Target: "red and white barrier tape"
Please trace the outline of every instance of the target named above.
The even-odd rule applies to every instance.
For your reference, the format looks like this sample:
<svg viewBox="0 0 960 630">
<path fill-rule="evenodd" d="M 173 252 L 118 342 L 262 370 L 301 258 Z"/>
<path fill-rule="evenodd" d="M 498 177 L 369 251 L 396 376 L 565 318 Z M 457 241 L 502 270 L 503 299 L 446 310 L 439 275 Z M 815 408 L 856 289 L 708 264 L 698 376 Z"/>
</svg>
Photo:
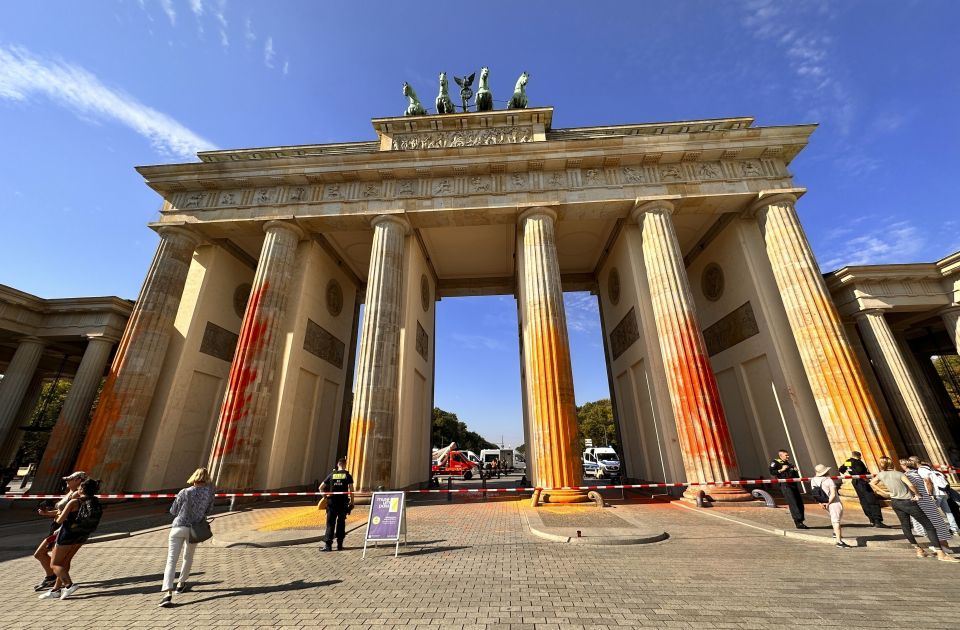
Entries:
<svg viewBox="0 0 960 630">
<path fill-rule="evenodd" d="M 407 490 L 406 494 L 456 494 L 521 493 L 537 491 L 629 489 L 644 489 L 690 487 L 736 487 L 750 485 L 772 485 L 805 481 L 810 481 L 813 477 L 801 477 L 790 479 L 760 479 L 694 483 L 673 482 L 669 483 L 618 484 L 583 486 L 568 486 L 553 488 L 521 487 L 515 488 L 471 488 Z M 257 491 L 253 492 L 215 493 L 216 498 L 313 497 L 351 494 L 347 492 L 285 492 Z M 123 493 L 121 494 L 97 494 L 100 499 L 174 499 L 177 493 Z M 16 500 L 60 499 L 63 495 L 51 494 L 4 494 L 0 498 Z M 873 475 L 846 475 L 829 477 L 835 480 L 858 479 L 871 479 Z"/>
</svg>

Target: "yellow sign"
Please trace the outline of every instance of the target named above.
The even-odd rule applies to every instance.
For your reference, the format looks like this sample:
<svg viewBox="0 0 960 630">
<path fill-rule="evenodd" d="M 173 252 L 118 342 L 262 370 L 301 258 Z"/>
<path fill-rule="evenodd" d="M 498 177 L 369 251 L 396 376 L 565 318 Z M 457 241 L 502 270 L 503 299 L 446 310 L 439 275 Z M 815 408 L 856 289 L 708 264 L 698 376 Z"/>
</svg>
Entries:
<svg viewBox="0 0 960 630">
<path fill-rule="evenodd" d="M 391 498 L 390 501 L 389 512 L 394 513 L 398 511 L 399 507 L 399 498 Z"/>
</svg>

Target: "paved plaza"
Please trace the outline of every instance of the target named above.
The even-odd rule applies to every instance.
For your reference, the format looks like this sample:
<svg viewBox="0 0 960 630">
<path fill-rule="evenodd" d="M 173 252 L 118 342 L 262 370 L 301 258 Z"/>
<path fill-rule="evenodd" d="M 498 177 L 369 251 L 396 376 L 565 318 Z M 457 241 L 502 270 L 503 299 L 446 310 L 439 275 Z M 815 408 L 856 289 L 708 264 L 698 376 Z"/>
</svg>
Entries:
<svg viewBox="0 0 960 630">
<path fill-rule="evenodd" d="M 785 525 L 789 519 L 785 509 L 700 510 L 673 503 L 614 503 L 609 512 L 669 532 L 669 540 L 656 544 L 613 546 L 564 544 L 546 541 L 529 533 L 527 502 L 514 500 L 458 501 L 409 507 L 409 544 L 396 559 L 382 546 L 361 559 L 364 508 L 358 508 L 348 523 L 347 551 L 322 555 L 316 543 L 272 548 L 199 546 L 192 592 L 175 597 L 175 608 L 156 608 L 167 543 L 159 506 L 104 525 L 104 532 L 140 528 L 129 536 L 90 545 L 78 553 L 73 574 L 82 587 L 70 601 L 38 601 L 30 586 L 39 579 L 39 568 L 28 552 L 13 549 L 29 527 L 44 525 L 5 525 L 0 578 L 7 587 L 1 628 L 180 628 L 185 627 L 344 628 L 389 627 L 551 629 L 634 627 L 725 628 L 815 627 L 824 628 L 957 628 L 954 604 L 960 597 L 960 566 L 915 558 L 903 543 L 839 550 L 824 541 L 794 539 L 771 533 L 768 525 Z M 216 516 L 213 530 L 223 537 L 261 527 L 301 508 L 264 504 Z M 808 506 L 813 535 L 826 536 L 826 521 L 815 506 Z M 115 506 L 115 515 L 132 508 Z M 854 527 L 851 534 L 870 533 Z"/>
</svg>

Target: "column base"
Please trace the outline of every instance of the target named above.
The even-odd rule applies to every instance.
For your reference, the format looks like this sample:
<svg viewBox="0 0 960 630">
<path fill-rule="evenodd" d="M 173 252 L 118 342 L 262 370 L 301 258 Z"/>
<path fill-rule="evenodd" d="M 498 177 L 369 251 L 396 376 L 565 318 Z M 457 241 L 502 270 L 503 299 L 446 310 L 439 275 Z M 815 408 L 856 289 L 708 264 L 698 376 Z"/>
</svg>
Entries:
<svg viewBox="0 0 960 630">
<path fill-rule="evenodd" d="M 563 504 L 567 504 L 586 503 L 590 501 L 586 490 L 543 490 L 540 496 L 540 503 Z"/>
<path fill-rule="evenodd" d="M 683 498 L 695 501 L 701 489 L 710 501 L 721 503 L 734 502 L 744 502 L 757 500 L 752 495 L 741 487 L 735 486 L 705 486 L 689 485 L 683 493 Z"/>
</svg>

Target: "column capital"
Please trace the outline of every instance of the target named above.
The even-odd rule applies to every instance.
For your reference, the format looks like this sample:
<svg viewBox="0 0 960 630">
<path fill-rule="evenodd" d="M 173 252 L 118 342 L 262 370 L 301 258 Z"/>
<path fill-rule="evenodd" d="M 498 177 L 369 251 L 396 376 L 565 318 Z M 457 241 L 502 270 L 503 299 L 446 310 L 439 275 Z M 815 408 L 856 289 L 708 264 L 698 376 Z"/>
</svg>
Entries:
<svg viewBox="0 0 960 630">
<path fill-rule="evenodd" d="M 518 216 L 517 221 L 518 225 L 523 225 L 527 219 L 536 216 L 545 216 L 550 218 L 552 222 L 556 222 L 558 215 L 557 211 L 551 208 L 544 206 L 534 206 L 525 210 Z"/>
<path fill-rule="evenodd" d="M 47 346 L 47 341 L 41 338 L 34 336 L 29 335 L 17 338 L 18 344 L 34 344 L 43 346 Z"/>
<path fill-rule="evenodd" d="M 103 333 L 90 333 L 83 335 L 88 342 L 99 341 L 107 342 L 111 344 L 115 344 L 119 342 L 120 338 L 115 336 Z"/>
<path fill-rule="evenodd" d="M 797 199 L 796 195 L 792 193 L 780 193 L 774 192 L 772 193 L 761 193 L 758 199 L 751 203 L 749 207 L 744 212 L 744 216 L 748 218 L 757 218 L 760 212 L 772 205 L 777 204 L 788 204 L 791 206 L 795 206 Z"/>
<path fill-rule="evenodd" d="M 960 314 L 960 304 L 950 304 L 940 309 L 938 312 L 939 315 Z"/>
<path fill-rule="evenodd" d="M 264 232 L 269 232 L 279 230 L 287 230 L 296 236 L 298 240 L 302 240 L 306 233 L 297 225 L 293 222 L 288 220 L 272 220 L 265 223 L 263 227 Z"/>
<path fill-rule="evenodd" d="M 161 225 L 154 226 L 154 230 L 165 240 L 178 240 L 185 241 L 195 249 L 204 241 L 203 237 L 191 228 L 181 225 Z"/>
<path fill-rule="evenodd" d="M 869 308 L 860 310 L 854 314 L 854 317 L 858 319 L 873 315 L 883 317 L 885 313 L 890 311 L 890 308 L 882 307 L 873 307 Z"/>
<path fill-rule="evenodd" d="M 397 225 L 403 230 L 403 234 L 406 235 L 411 231 L 411 226 L 408 220 L 401 215 L 387 214 L 375 216 L 370 222 L 372 228 L 374 228 L 381 224 L 391 223 Z"/>
<path fill-rule="evenodd" d="M 675 211 L 675 206 L 671 201 L 664 199 L 653 200 L 637 203 L 631 211 L 630 216 L 635 223 L 640 223 L 643 215 L 648 213 L 657 212 L 663 214 L 672 215 Z"/>
</svg>

